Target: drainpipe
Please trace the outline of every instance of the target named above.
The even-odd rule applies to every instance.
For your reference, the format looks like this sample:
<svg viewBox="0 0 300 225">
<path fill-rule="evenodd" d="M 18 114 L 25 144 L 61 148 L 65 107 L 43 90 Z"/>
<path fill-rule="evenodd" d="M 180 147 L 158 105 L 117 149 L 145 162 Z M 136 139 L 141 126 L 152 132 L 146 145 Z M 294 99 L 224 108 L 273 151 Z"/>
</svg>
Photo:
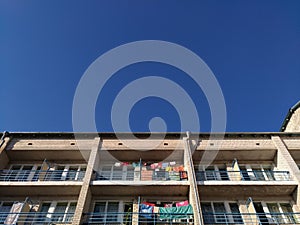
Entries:
<svg viewBox="0 0 300 225">
<path fill-rule="evenodd" d="M 0 142 L 0 148 L 2 146 L 5 141 L 5 139 L 4 141 L 5 137 L 10 133 L 6 131 L 4 131 L 1 137 Z"/>
</svg>

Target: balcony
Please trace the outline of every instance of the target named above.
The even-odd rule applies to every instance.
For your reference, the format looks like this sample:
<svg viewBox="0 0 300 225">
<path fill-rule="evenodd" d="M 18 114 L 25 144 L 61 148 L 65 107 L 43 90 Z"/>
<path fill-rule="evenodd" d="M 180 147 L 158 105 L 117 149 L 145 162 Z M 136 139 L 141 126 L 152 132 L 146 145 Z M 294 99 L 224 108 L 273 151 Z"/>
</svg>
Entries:
<svg viewBox="0 0 300 225">
<path fill-rule="evenodd" d="M 145 170 L 142 171 L 128 171 L 124 172 L 120 171 L 109 172 L 103 171 L 99 173 L 95 173 L 93 181 L 91 182 L 92 186 L 91 188 L 93 195 L 107 195 L 108 193 L 112 195 L 122 196 L 135 195 L 137 192 L 140 195 L 150 195 L 157 196 L 161 195 L 172 196 L 187 196 L 189 188 L 189 183 L 187 179 L 187 171 L 165 171 Z M 121 188 L 114 188 L 118 185 L 123 187 Z"/>
<path fill-rule="evenodd" d="M 290 195 L 294 192 L 297 187 L 297 182 L 293 180 L 289 172 L 288 171 L 254 170 L 249 171 L 245 170 L 235 171 L 230 171 L 222 170 L 218 171 L 210 170 L 204 171 L 196 171 L 196 178 L 198 183 L 201 187 L 200 197 L 203 196 L 205 197 L 210 196 L 218 197 L 227 196 L 253 196 L 253 192 L 255 195 L 255 197 L 264 197 L 268 196 L 273 197 L 277 196 Z"/>
<path fill-rule="evenodd" d="M 187 172 L 185 171 L 177 171 L 179 172 L 171 171 L 158 171 L 147 170 L 143 171 L 125 171 L 127 172 L 120 171 L 116 171 L 112 173 L 111 172 L 103 171 L 101 173 L 97 173 L 95 178 L 96 182 L 98 180 L 102 180 L 123 181 L 187 181 Z"/>
<path fill-rule="evenodd" d="M 0 224 L 28 224 L 26 225 L 37 224 L 49 225 L 56 224 L 71 224 L 73 219 L 74 213 L 61 213 L 57 212 L 53 213 L 36 212 L 22 213 L 14 213 L 0 212 Z"/>
<path fill-rule="evenodd" d="M 69 170 L 71 171 L 59 170 L 0 170 L 0 182 L 27 182 L 48 181 L 82 181 L 84 177 L 85 173 L 85 171 L 75 171 Z"/>
<path fill-rule="evenodd" d="M 170 214 L 172 213 L 165 214 L 159 213 L 88 213 L 86 214 L 85 215 L 85 224 L 120 224 L 127 225 L 132 224 L 133 221 L 138 221 L 138 224 L 142 225 L 145 224 L 166 224 L 164 225 L 171 224 L 190 224 L 188 225 L 194 224 L 193 221 L 193 214 L 175 213 Z"/>
<path fill-rule="evenodd" d="M 299 219 L 300 214 L 298 213 L 204 213 L 203 216 L 204 224 L 242 224 L 265 225 L 270 224 L 274 225 L 285 224 L 300 224 Z"/>
<path fill-rule="evenodd" d="M 24 196 L 33 195 L 37 193 L 41 195 L 46 195 L 55 196 L 59 193 L 63 193 L 70 196 L 78 195 L 82 184 L 81 182 L 83 179 L 86 171 L 60 170 L 0 170 L 0 196 L 8 196 L 12 195 L 19 196 Z M 8 184 L 11 188 L 6 188 Z"/>
<path fill-rule="evenodd" d="M 208 170 L 206 171 L 197 171 L 196 173 L 196 177 L 197 181 L 288 181 L 292 180 L 289 171 L 274 171 L 268 170 L 266 171 L 256 170 L 246 171 L 248 170 L 232 171 L 226 171 L 224 170 L 220 171 L 216 171 Z"/>
</svg>

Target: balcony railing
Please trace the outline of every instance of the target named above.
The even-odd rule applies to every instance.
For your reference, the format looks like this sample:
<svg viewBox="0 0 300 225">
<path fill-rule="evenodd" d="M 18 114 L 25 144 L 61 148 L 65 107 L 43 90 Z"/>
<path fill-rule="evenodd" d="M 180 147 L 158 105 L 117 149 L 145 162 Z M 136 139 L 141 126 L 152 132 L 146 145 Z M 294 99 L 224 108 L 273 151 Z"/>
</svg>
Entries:
<svg viewBox="0 0 300 225">
<path fill-rule="evenodd" d="M 291 177 L 289 171 L 275 171 L 267 170 L 263 171 L 259 170 L 246 171 L 248 170 L 234 171 L 216 171 L 209 170 L 205 171 L 197 171 L 196 174 L 197 181 L 207 181 L 211 180 L 222 181 L 220 180 L 227 181 L 240 181 L 238 180 L 247 181 L 287 181 L 291 180 Z"/>
<path fill-rule="evenodd" d="M 203 216 L 204 224 L 243 224 L 263 225 L 267 225 L 292 224 L 300 224 L 299 219 L 300 214 L 298 213 L 204 213 Z"/>
<path fill-rule="evenodd" d="M 89 213 L 85 214 L 85 223 L 83 224 L 114 224 L 131 225 L 133 221 L 138 221 L 138 224 L 142 225 L 143 224 L 193 224 L 193 214 L 173 213 L 172 214 L 168 213 L 133 213 L 130 212 L 126 213 Z"/>
<path fill-rule="evenodd" d="M 114 171 L 113 173 L 109 171 L 103 171 L 99 173 L 96 173 L 95 180 L 110 180 L 131 181 L 180 181 L 187 180 L 187 172 L 185 171 L 176 172 L 172 171 L 168 172 L 169 171 L 154 171 L 151 170 L 147 171 L 125 171 L 127 172 L 119 171 Z"/>
<path fill-rule="evenodd" d="M 0 212 L 0 224 L 24 224 L 28 225 L 39 224 L 47 225 L 60 224 L 71 224 L 73 219 L 74 213 L 56 213 L 38 212 L 20 213 L 16 213 Z"/>
<path fill-rule="evenodd" d="M 77 171 L 69 170 L 71 171 L 59 170 L 0 170 L 0 181 L 15 181 L 19 182 L 38 181 L 82 181 L 85 174 L 85 171 Z"/>
</svg>

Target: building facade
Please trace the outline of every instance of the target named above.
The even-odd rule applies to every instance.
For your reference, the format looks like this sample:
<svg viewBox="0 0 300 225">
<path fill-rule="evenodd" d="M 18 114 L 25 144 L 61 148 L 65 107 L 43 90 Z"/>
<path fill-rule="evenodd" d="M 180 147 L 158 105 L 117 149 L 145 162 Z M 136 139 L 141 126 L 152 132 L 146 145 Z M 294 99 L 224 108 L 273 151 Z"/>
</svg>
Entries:
<svg viewBox="0 0 300 225">
<path fill-rule="evenodd" d="M 154 134 L 144 133 L 134 134 L 140 140 L 133 140 L 129 134 L 99 133 L 3 133 L 0 142 L 0 224 L 130 224 L 134 225 L 143 224 L 300 224 L 300 142 L 299 103 L 288 115 L 280 132 L 258 133 L 226 133 L 222 141 L 221 134 L 214 134 L 214 138 L 210 138 L 210 134 L 202 133 L 195 134 L 169 133 L 162 139 L 160 133 Z M 157 147 L 149 149 L 153 144 Z"/>
</svg>

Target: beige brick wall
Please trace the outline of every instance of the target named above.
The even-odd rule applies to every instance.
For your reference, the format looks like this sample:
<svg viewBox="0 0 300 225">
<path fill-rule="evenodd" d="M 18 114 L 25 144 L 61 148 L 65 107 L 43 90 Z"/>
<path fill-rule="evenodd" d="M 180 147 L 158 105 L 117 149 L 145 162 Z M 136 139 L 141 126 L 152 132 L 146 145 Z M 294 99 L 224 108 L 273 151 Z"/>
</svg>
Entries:
<svg viewBox="0 0 300 225">
<path fill-rule="evenodd" d="M 244 138 L 240 138 L 236 139 L 224 139 L 219 147 L 219 149 L 224 150 L 253 150 L 258 149 L 256 150 L 263 149 L 276 149 L 270 138 L 255 138 L 251 139 L 247 138 L 243 139 Z M 214 142 L 216 141 L 210 140 L 201 140 L 197 148 L 197 150 L 204 150 L 208 148 L 213 150 Z"/>
<path fill-rule="evenodd" d="M 277 168 L 280 170 L 288 170 L 290 173 L 292 177 L 292 179 L 298 182 L 297 192 L 295 192 L 294 199 L 295 200 L 298 207 L 300 206 L 300 190 L 299 186 L 300 182 L 300 172 L 297 165 L 292 157 L 289 152 L 286 146 L 282 140 L 279 136 L 273 136 L 272 139 L 274 143 L 278 150 L 277 151 Z"/>
</svg>

